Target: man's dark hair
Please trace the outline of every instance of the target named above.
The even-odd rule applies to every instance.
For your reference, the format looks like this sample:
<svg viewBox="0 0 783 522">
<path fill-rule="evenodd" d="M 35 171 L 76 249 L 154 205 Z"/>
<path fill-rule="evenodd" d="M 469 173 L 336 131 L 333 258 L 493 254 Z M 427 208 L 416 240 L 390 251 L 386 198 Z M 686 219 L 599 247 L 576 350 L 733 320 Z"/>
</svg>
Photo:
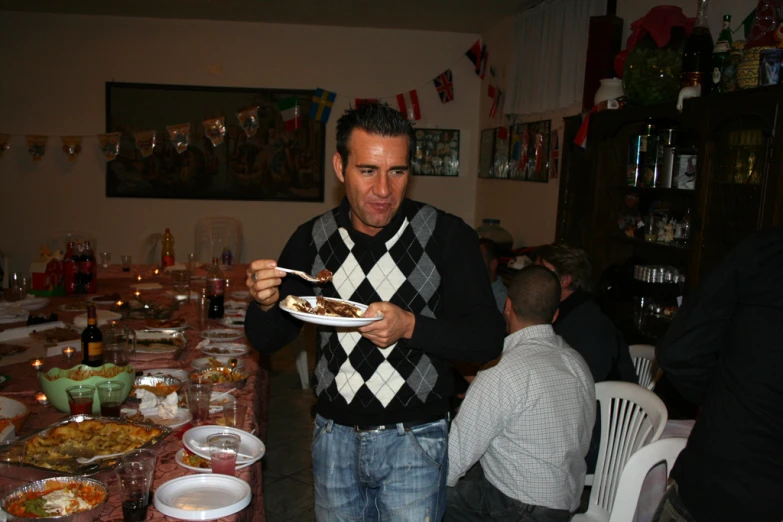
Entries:
<svg viewBox="0 0 783 522">
<path fill-rule="evenodd" d="M 585 292 L 591 292 L 593 288 L 593 276 L 591 264 L 586 252 L 580 248 L 560 243 L 555 243 L 538 247 L 535 251 L 536 258 L 546 261 L 553 266 L 558 277 L 569 275 L 572 279 L 569 289 L 576 291 L 581 290 Z"/>
<path fill-rule="evenodd" d="M 487 259 L 490 261 L 495 260 L 500 260 L 499 251 L 496 243 L 492 239 L 486 238 L 480 238 L 479 241 L 480 245 L 484 247 L 486 251 L 487 255 Z"/>
<path fill-rule="evenodd" d="M 359 107 L 347 109 L 337 122 L 336 148 L 342 159 L 343 170 L 347 169 L 348 157 L 350 152 L 348 146 L 351 135 L 354 129 L 359 128 L 370 134 L 387 137 L 407 136 L 409 144 L 408 161 L 408 167 L 411 164 L 415 147 L 415 132 L 413 124 L 399 111 L 384 103 L 374 103 L 362 103 Z"/>
<path fill-rule="evenodd" d="M 559 279 L 552 271 L 542 266 L 530 265 L 514 276 L 508 290 L 508 296 L 515 314 L 519 319 L 539 324 L 551 324 L 560 302 L 561 290 Z"/>
</svg>

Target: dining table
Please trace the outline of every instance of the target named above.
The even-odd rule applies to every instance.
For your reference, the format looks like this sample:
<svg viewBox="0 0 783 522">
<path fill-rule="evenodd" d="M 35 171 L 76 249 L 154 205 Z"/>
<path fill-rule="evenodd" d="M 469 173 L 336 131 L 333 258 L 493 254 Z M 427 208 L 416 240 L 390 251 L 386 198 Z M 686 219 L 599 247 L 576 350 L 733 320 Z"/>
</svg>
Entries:
<svg viewBox="0 0 783 522">
<path fill-rule="evenodd" d="M 202 340 L 201 333 L 208 329 L 227 328 L 218 320 L 199 321 L 195 299 L 176 300 L 172 291 L 172 279 L 167 270 L 149 265 L 132 265 L 129 271 L 125 271 L 117 264 L 97 269 L 97 294 L 50 297 L 46 306 L 29 314 L 37 316 L 48 316 L 54 312 L 58 320 L 70 325 L 83 311 L 68 311 L 65 305 L 100 295 L 118 294 L 125 303 L 135 300 L 165 306 L 180 303 L 172 316 L 184 319 L 188 327 L 183 330 L 187 339 L 185 349 L 174 353 L 134 353 L 130 361 L 137 373 L 152 369 L 180 369 L 192 372 L 191 361 L 206 356 L 197 347 Z M 61 353 L 40 356 L 43 366 L 37 369 L 32 366 L 30 354 L 13 355 L 0 360 L 0 373 L 8 378 L 0 387 L 0 395 L 20 401 L 28 407 L 31 414 L 17 436 L 26 437 L 68 418 L 70 414 L 57 411 L 52 405 L 39 403 L 37 396 L 41 391 L 38 373 L 54 367 L 70 368 L 81 362 L 81 351 L 77 351 L 70 359 Z M 255 435 L 265 443 L 267 439 L 269 387 L 269 358 L 251 349 L 242 359 L 249 376 L 245 385 L 233 391 L 236 401 L 247 406 L 244 420 L 237 420 L 237 427 Z M 176 455 L 183 446 L 182 435 L 193 426 L 189 423 L 176 429 L 159 444 L 152 491 L 170 480 L 197 473 L 177 464 Z M 265 517 L 261 460 L 236 471 L 236 476 L 250 485 L 252 497 L 250 504 L 236 513 L 219 519 L 226 522 L 243 521 L 265 521 Z M 237 264 L 222 268 L 226 280 L 225 299 L 248 303 L 250 299 L 245 282 L 247 265 Z M 105 521 L 122 520 L 122 512 L 119 486 L 114 472 L 105 472 L 95 477 L 107 484 L 110 494 L 99 519 Z M 39 477 L 24 468 L 0 464 L 0 493 L 7 492 Z M 206 284 L 204 267 L 192 269 L 190 282 L 191 296 L 201 294 Z M 143 318 L 122 317 L 117 324 L 141 331 L 147 324 Z M 150 501 L 146 520 L 151 521 L 172 519 L 159 512 Z M 0 324 L 0 331 L 25 326 L 25 322 Z M 218 424 L 223 414 L 214 414 L 208 419 L 209 424 Z M 95 304 L 97 310 L 117 308 L 115 304 Z M 243 330 L 239 329 L 242 335 L 235 343 L 248 343 Z M 80 346 L 77 339 L 73 346 Z"/>
</svg>

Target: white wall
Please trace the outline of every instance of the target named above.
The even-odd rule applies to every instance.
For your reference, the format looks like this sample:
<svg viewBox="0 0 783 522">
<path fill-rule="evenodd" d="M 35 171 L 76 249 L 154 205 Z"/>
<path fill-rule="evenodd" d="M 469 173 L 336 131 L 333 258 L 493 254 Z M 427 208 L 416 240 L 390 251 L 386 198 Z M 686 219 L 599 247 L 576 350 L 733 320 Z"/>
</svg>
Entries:
<svg viewBox="0 0 783 522">
<path fill-rule="evenodd" d="M 193 249 L 193 225 L 199 217 L 218 215 L 233 216 L 243 221 L 246 239 L 244 261 L 261 257 L 276 258 L 295 226 L 337 204 L 342 194 L 331 167 L 336 119 L 353 97 L 384 97 L 417 87 L 424 117 L 418 126 L 461 129 L 460 177 L 456 179 L 413 177 L 408 195 L 474 222 L 479 91 L 480 84 L 464 54 L 477 36 L 469 34 L 245 23 L 12 13 L 4 11 L 0 19 L 0 48 L 4 49 L 3 80 L 0 84 L 0 132 L 13 133 L 11 148 L 0 161 L 0 249 L 10 253 L 13 271 L 24 270 L 53 231 L 68 229 L 91 230 L 98 238 L 98 250 L 112 252 L 117 260 L 122 251 L 138 256 L 144 236 L 171 227 L 180 257 Z M 92 135 L 105 131 L 104 87 L 106 81 L 173 84 L 306 89 L 322 87 L 346 96 L 338 97 L 327 130 L 325 203 L 300 203 L 105 198 L 105 165 L 94 138 L 85 138 L 82 155 L 76 163 L 68 164 L 61 150 L 60 135 Z M 450 66 L 454 74 L 456 100 L 445 105 L 440 102 L 430 80 Z M 27 153 L 23 135 L 35 133 L 51 136 L 44 161 L 33 164 Z"/>
</svg>

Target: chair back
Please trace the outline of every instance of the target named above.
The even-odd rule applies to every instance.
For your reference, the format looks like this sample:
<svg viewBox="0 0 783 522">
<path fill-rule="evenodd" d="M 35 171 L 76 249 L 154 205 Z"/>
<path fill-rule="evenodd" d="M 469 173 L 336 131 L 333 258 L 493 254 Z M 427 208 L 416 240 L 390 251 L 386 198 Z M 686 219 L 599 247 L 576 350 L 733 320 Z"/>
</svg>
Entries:
<svg viewBox="0 0 783 522">
<path fill-rule="evenodd" d="M 56 250 L 60 250 L 64 255 L 67 250 L 67 245 L 69 241 L 80 242 L 90 241 L 92 251 L 98 253 L 97 240 L 95 235 L 89 232 L 77 230 L 64 230 L 55 232 L 48 237 L 47 246 L 53 253 Z"/>
<path fill-rule="evenodd" d="M 634 519 L 643 484 L 649 472 L 660 463 L 665 462 L 666 466 L 666 477 L 668 478 L 674 463 L 680 453 L 686 446 L 687 438 L 679 437 L 672 437 L 655 441 L 641 448 L 629 458 L 623 470 L 613 505 L 609 522 L 627 522 Z M 660 498 L 650 500 L 656 500 L 655 505 L 659 502 Z"/>
<path fill-rule="evenodd" d="M 196 260 L 209 264 L 214 256 L 220 258 L 223 248 L 228 246 L 232 253 L 233 262 L 237 263 L 241 261 L 243 237 L 241 221 L 230 217 L 207 217 L 199 220 L 195 226 L 194 245 Z"/>
<path fill-rule="evenodd" d="M 161 247 L 162 249 L 161 240 L 162 235 L 159 231 L 146 236 L 142 242 L 141 251 L 141 262 L 154 266 L 160 265 L 161 261 Z"/>
<path fill-rule="evenodd" d="M 647 344 L 635 344 L 629 346 L 630 354 L 637 374 L 639 385 L 644 387 L 651 391 L 655 388 L 656 381 L 655 377 L 658 369 L 655 357 L 655 346 Z"/>
<path fill-rule="evenodd" d="M 586 520 L 608 520 L 613 505 L 621 474 L 629 458 L 641 447 L 659 439 L 668 418 L 666 406 L 660 398 L 650 391 L 636 384 L 616 381 L 607 381 L 596 384 L 596 398 L 600 405 L 601 431 L 599 451 L 590 496 L 587 513 L 574 516 L 573 521 Z"/>
</svg>

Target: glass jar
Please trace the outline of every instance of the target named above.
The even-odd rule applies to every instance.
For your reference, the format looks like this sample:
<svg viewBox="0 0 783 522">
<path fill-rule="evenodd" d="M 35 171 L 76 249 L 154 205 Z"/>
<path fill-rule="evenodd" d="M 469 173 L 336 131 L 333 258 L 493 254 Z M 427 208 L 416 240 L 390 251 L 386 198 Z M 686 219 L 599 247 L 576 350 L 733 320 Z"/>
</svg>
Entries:
<svg viewBox="0 0 783 522">
<path fill-rule="evenodd" d="M 513 238 L 509 232 L 500 225 L 500 219 L 482 219 L 482 225 L 475 230 L 480 238 L 484 238 L 491 239 L 496 245 L 501 255 L 503 255 L 511 251 L 513 246 Z"/>
<path fill-rule="evenodd" d="M 653 38 L 648 34 L 644 35 L 629 54 L 625 63 L 623 78 L 623 86 L 625 94 L 632 103 L 638 105 L 650 105 L 662 103 L 675 103 L 679 94 L 685 34 L 683 27 L 671 27 L 671 37 L 668 44 L 662 48 L 658 47 Z"/>
</svg>

